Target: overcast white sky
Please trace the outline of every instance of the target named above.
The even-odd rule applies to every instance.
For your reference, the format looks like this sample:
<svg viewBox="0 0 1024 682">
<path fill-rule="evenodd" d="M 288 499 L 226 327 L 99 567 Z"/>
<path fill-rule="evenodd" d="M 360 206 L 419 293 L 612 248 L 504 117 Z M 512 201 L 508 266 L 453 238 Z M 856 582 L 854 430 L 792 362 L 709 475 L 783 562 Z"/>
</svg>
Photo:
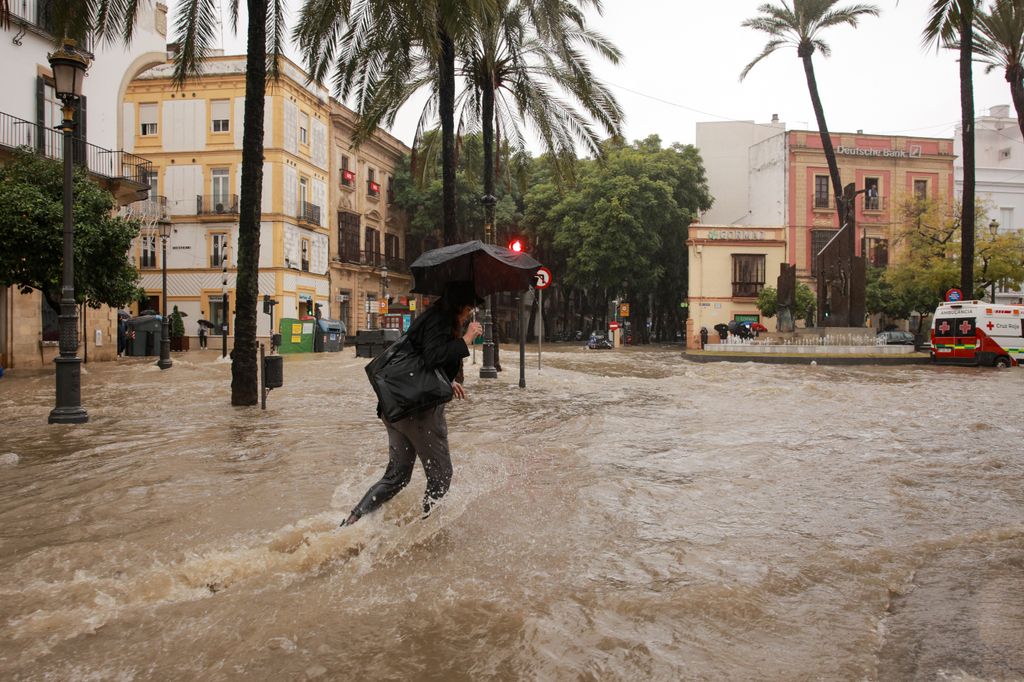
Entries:
<svg viewBox="0 0 1024 682">
<path fill-rule="evenodd" d="M 626 113 L 626 134 L 630 140 L 656 133 L 666 142 L 694 143 L 696 122 L 735 119 L 768 122 L 775 113 L 791 128 L 817 129 L 801 65 L 793 48 L 782 49 L 756 66 L 744 82 L 737 80 L 741 70 L 762 48 L 767 38 L 739 25 L 744 19 L 755 15 L 761 0 L 720 0 L 708 4 L 694 0 L 605 0 L 603 16 L 592 15 L 591 25 L 613 40 L 625 55 L 617 68 L 592 59 L 599 76 L 612 86 Z M 865 17 L 858 28 L 836 27 L 824 36 L 834 52 L 828 60 L 815 54 L 816 75 L 830 130 L 951 137 L 959 116 L 958 66 L 952 51 L 921 47 L 926 3 L 921 0 L 879 0 L 880 18 Z M 1011 103 L 1009 89 L 1000 69 L 985 75 L 983 65 L 975 64 L 975 108 L 980 115 L 994 105 Z M 421 103 L 414 102 L 398 116 L 393 133 L 407 143 L 411 143 Z M 230 54 L 244 52 L 244 18 L 240 19 L 243 37 L 237 38 L 225 27 L 225 49 Z M 301 1 L 288 0 L 296 12 Z"/>
</svg>

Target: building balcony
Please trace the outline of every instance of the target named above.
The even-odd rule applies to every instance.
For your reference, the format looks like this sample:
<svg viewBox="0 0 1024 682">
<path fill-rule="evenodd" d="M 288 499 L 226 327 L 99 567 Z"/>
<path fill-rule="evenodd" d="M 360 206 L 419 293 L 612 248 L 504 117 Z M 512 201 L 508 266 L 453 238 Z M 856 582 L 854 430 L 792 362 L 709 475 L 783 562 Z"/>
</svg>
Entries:
<svg viewBox="0 0 1024 682">
<path fill-rule="evenodd" d="M 376 267 L 380 267 L 384 265 L 386 261 L 383 254 L 373 251 L 364 250 L 363 253 L 362 264 Z"/>
<path fill-rule="evenodd" d="M 226 194 L 222 195 L 196 195 L 196 215 L 237 215 L 239 211 L 238 195 L 232 194 Z"/>
<path fill-rule="evenodd" d="M 319 206 L 308 202 L 300 202 L 298 219 L 310 223 L 317 226 L 321 226 L 321 210 Z"/>
<path fill-rule="evenodd" d="M 121 212 L 123 216 L 130 217 L 139 218 L 146 222 L 165 222 L 169 220 L 169 216 L 167 204 L 167 197 L 160 195 L 151 195 L 146 199 L 134 202 L 123 207 Z"/>
<path fill-rule="evenodd" d="M 119 204 L 125 204 L 143 199 L 148 195 L 152 163 L 145 158 L 121 151 L 115 151 L 96 146 L 80 139 L 72 139 L 72 158 L 75 164 L 86 169 L 91 176 L 112 193 Z M 5 113 L 0 112 L 0 151 L 12 152 L 21 149 L 58 161 L 63 161 L 63 133 Z"/>
<path fill-rule="evenodd" d="M 403 274 L 409 272 L 406 260 L 397 257 L 389 256 L 385 256 L 385 263 L 390 271 Z"/>
<path fill-rule="evenodd" d="M 56 36 L 54 24 L 54 0 L 9 0 L 10 17 L 12 22 L 35 34 L 51 39 Z M 84 41 L 79 41 L 78 47 L 92 55 L 93 45 L 92 37 L 88 36 Z M 16 45 L 22 44 L 15 37 Z"/>
<path fill-rule="evenodd" d="M 886 206 L 885 197 L 879 196 L 863 196 L 863 210 L 866 212 L 879 212 L 884 211 Z"/>
</svg>

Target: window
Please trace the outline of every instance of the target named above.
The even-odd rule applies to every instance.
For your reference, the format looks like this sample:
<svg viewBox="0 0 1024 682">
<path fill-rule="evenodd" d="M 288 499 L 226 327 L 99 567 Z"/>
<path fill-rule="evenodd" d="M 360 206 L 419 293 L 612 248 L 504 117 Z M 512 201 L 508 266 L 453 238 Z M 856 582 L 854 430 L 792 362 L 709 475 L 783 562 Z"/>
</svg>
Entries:
<svg viewBox="0 0 1024 682">
<path fill-rule="evenodd" d="M 381 254 L 380 231 L 369 227 L 366 229 L 365 244 L 365 262 L 370 265 L 379 266 L 383 264 L 383 259 Z"/>
<path fill-rule="evenodd" d="M 765 255 L 742 255 L 734 254 L 732 258 L 733 272 L 732 280 L 733 286 L 733 297 L 757 297 L 765 285 Z"/>
<path fill-rule="evenodd" d="M 226 324 L 225 308 L 223 299 L 223 295 L 208 296 L 208 302 L 210 313 L 209 321 L 215 326 L 210 331 L 211 334 L 218 334 L 222 333 L 222 325 Z"/>
<path fill-rule="evenodd" d="M 59 317 L 57 311 L 54 311 L 44 297 L 41 297 L 41 327 L 42 341 L 47 342 L 59 342 L 60 337 L 59 322 Z"/>
<path fill-rule="evenodd" d="M 156 249 L 157 249 L 156 243 L 157 239 L 155 235 L 142 235 L 140 238 L 141 247 L 140 256 L 140 268 L 153 268 L 157 267 Z"/>
<path fill-rule="evenodd" d="M 144 103 L 139 105 L 140 136 L 153 136 L 157 135 L 158 128 L 157 123 L 157 103 Z"/>
<path fill-rule="evenodd" d="M 914 197 L 919 200 L 926 200 L 928 197 L 928 180 L 917 179 L 913 181 L 913 187 Z"/>
<path fill-rule="evenodd" d="M 228 132 L 230 129 L 230 100 L 212 100 L 211 104 L 212 132 Z"/>
<path fill-rule="evenodd" d="M 341 160 L 341 185 L 345 187 L 352 187 L 354 184 L 356 176 L 355 172 L 350 167 L 350 158 L 346 155 L 342 155 Z"/>
<path fill-rule="evenodd" d="M 815 175 L 815 182 L 814 208 L 829 208 L 829 177 L 822 175 Z"/>
<path fill-rule="evenodd" d="M 301 254 L 300 258 L 301 270 L 308 272 L 309 270 L 310 248 L 310 240 L 306 239 L 301 239 Z"/>
<path fill-rule="evenodd" d="M 338 245 L 340 259 L 345 262 L 356 263 L 361 262 L 359 248 L 360 214 L 342 211 L 338 213 L 339 235 Z"/>
<path fill-rule="evenodd" d="M 874 267 L 888 267 L 888 240 L 879 238 L 868 238 L 866 241 L 867 251 L 866 255 L 869 263 Z"/>
<path fill-rule="evenodd" d="M 213 233 L 211 236 L 211 267 L 218 268 L 222 268 L 224 260 L 227 258 L 228 240 L 228 235 L 225 233 Z"/>
<path fill-rule="evenodd" d="M 999 226 L 1003 231 L 1014 230 L 1014 211 L 1013 207 L 1000 207 L 1000 215 Z"/>
<path fill-rule="evenodd" d="M 397 262 L 399 258 L 399 236 L 392 234 L 385 234 L 385 243 L 384 241 L 386 263 L 391 267 L 393 267 L 393 263 L 397 265 Z"/>
<path fill-rule="evenodd" d="M 375 170 L 371 168 L 367 168 L 367 190 L 369 196 L 377 197 L 380 193 L 380 187 L 375 178 Z"/>
<path fill-rule="evenodd" d="M 864 210 L 880 210 L 881 206 L 879 194 L 879 179 L 876 177 L 870 177 L 865 179 Z"/>
<path fill-rule="evenodd" d="M 57 97 L 53 83 L 46 81 L 43 86 L 43 121 L 46 128 L 50 131 L 62 122 L 62 104 Z"/>
<path fill-rule="evenodd" d="M 339 320 L 345 325 L 346 330 L 354 330 L 355 328 L 352 323 L 351 316 L 352 305 L 351 304 L 352 294 L 350 290 L 340 290 L 338 297 L 340 304 Z M 345 332 L 354 334 L 354 331 L 350 332 Z"/>
<path fill-rule="evenodd" d="M 229 203 L 229 178 L 230 174 L 228 169 L 212 169 L 211 174 L 211 190 L 213 206 L 218 213 L 223 212 Z"/>
<path fill-rule="evenodd" d="M 300 111 L 299 116 L 299 142 L 304 145 L 308 145 L 309 114 Z"/>
<path fill-rule="evenodd" d="M 817 275 L 817 257 L 829 242 L 836 235 L 836 230 L 811 230 L 811 251 L 810 255 L 811 263 L 811 271 L 812 275 Z"/>
</svg>

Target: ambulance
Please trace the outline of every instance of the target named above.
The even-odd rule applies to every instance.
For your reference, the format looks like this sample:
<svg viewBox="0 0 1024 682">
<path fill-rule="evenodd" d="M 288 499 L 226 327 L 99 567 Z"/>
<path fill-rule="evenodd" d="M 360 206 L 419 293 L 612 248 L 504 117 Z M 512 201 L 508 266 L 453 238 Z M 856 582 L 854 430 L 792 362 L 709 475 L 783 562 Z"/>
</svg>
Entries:
<svg viewBox="0 0 1024 682">
<path fill-rule="evenodd" d="M 943 364 L 1009 367 L 1024 363 L 1024 305 L 1000 305 L 977 301 L 942 302 L 934 313 L 931 331 L 931 360 Z"/>
</svg>

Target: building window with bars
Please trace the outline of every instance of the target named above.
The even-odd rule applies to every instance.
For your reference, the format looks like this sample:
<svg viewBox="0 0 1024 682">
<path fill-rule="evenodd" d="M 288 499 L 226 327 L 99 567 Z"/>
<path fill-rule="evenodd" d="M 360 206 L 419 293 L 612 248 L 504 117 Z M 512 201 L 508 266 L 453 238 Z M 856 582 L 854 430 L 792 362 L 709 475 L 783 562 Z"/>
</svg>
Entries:
<svg viewBox="0 0 1024 682">
<path fill-rule="evenodd" d="M 350 168 L 350 157 L 346 155 L 342 155 L 340 172 L 341 176 L 340 181 L 342 187 L 353 187 L 356 177 L 355 171 Z"/>
<path fill-rule="evenodd" d="M 380 192 L 380 186 L 376 181 L 375 170 L 371 168 L 367 168 L 367 188 L 368 196 L 375 197 L 379 196 Z"/>
<path fill-rule="evenodd" d="M 212 132 L 230 132 L 230 100 L 211 100 Z"/>
<path fill-rule="evenodd" d="M 301 242 L 300 267 L 302 271 L 308 272 L 310 268 L 310 239 L 302 239 Z"/>
<path fill-rule="evenodd" d="M 733 254 L 732 259 L 732 296 L 738 298 L 753 298 L 758 296 L 765 284 L 765 255 Z"/>
<path fill-rule="evenodd" d="M 139 105 L 140 136 L 156 136 L 158 131 L 157 118 L 157 103 L 144 103 Z"/>
<path fill-rule="evenodd" d="M 811 265 L 811 271 L 812 275 L 817 275 L 817 256 L 825 247 L 834 236 L 837 230 L 811 230 L 811 251 L 810 255 Z"/>
<path fill-rule="evenodd" d="M 816 175 L 814 179 L 815 184 L 814 195 L 814 208 L 829 208 L 829 198 L 830 194 L 829 185 L 829 177 L 824 175 Z"/>
<path fill-rule="evenodd" d="M 211 236 L 211 241 L 210 266 L 213 268 L 222 268 L 224 259 L 227 257 L 228 237 L 227 233 L 213 233 Z"/>
<path fill-rule="evenodd" d="M 381 253 L 381 243 L 379 230 L 367 227 L 365 237 L 365 248 L 366 256 L 365 260 L 366 264 L 376 266 L 383 265 L 383 257 Z"/>
<path fill-rule="evenodd" d="M 338 249 L 340 261 L 355 263 L 360 263 L 360 246 L 359 242 L 360 222 L 360 214 L 344 211 L 339 211 L 338 216 L 339 231 L 338 236 Z"/>
</svg>

